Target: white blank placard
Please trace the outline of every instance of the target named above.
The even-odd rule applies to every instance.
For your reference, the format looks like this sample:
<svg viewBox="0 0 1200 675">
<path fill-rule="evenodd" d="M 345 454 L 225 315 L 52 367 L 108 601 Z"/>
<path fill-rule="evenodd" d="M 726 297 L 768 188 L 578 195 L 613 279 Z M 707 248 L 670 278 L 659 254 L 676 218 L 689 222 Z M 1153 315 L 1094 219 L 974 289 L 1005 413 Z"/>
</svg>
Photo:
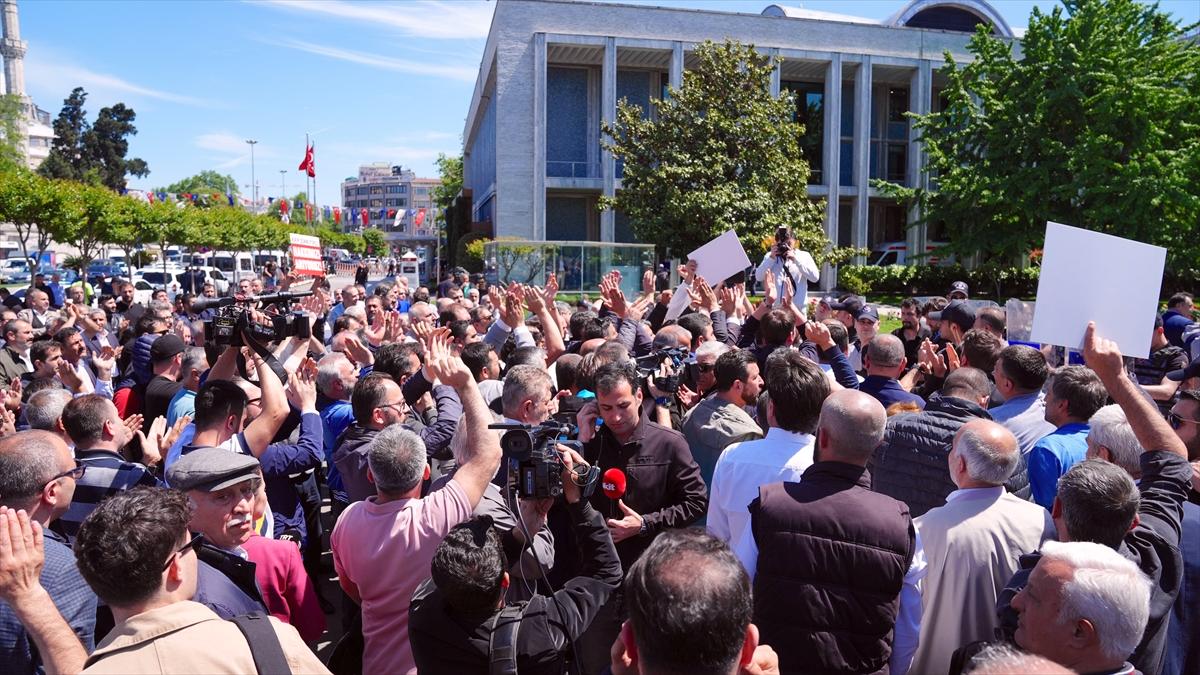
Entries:
<svg viewBox="0 0 1200 675">
<path fill-rule="evenodd" d="M 689 254 L 687 259 L 696 261 L 697 265 L 696 273 L 714 287 L 721 282 L 750 266 L 750 260 L 739 240 L 735 231 L 730 229 Z"/>
<path fill-rule="evenodd" d="M 1048 221 L 1031 337 L 1033 341 L 1081 350 L 1088 321 L 1095 321 L 1099 335 L 1117 342 L 1123 355 L 1142 358 L 1148 357 L 1165 263 L 1166 250 L 1160 247 Z"/>
</svg>

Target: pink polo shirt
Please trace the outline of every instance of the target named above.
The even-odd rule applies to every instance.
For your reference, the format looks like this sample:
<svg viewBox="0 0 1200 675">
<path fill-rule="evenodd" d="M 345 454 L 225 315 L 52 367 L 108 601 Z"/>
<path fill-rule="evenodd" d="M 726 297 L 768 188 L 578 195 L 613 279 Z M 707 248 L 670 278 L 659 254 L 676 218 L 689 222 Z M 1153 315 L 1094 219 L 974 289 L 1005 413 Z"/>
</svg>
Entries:
<svg viewBox="0 0 1200 675">
<path fill-rule="evenodd" d="M 365 645 L 363 673 L 417 673 L 408 636 L 408 617 L 411 598 L 417 587 L 430 576 L 430 568 L 435 549 L 451 528 L 471 517 L 473 509 L 458 481 L 450 480 L 444 488 L 422 499 L 399 500 L 378 505 L 376 496 L 351 505 L 340 517 L 331 535 L 331 544 L 337 574 L 357 586 L 362 600 L 362 616 Z"/>
</svg>

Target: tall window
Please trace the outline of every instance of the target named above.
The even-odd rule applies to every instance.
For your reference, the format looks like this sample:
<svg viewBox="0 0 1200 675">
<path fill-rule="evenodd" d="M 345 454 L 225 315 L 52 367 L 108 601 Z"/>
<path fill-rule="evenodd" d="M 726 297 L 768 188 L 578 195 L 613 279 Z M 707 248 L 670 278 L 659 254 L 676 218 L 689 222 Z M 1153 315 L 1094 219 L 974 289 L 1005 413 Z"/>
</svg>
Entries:
<svg viewBox="0 0 1200 675">
<path fill-rule="evenodd" d="M 588 122 L 589 83 L 588 70 L 581 68 L 547 67 L 546 115 L 546 175 L 552 177 L 582 178 L 591 177 L 592 168 L 588 160 L 588 143 L 591 135 Z"/>
<path fill-rule="evenodd" d="M 810 168 L 809 184 L 818 185 L 824 183 L 823 174 L 823 152 L 824 120 L 823 105 L 824 85 L 819 83 L 799 82 L 782 82 L 782 88 L 794 93 L 796 110 L 794 119 L 804 125 L 804 135 L 801 142 L 801 149 Z"/>
<path fill-rule="evenodd" d="M 907 162 L 909 121 L 905 116 L 909 107 L 909 91 L 905 88 L 884 87 L 880 93 L 885 93 L 874 107 L 872 125 L 871 166 L 871 177 L 902 184 L 907 182 Z"/>
</svg>

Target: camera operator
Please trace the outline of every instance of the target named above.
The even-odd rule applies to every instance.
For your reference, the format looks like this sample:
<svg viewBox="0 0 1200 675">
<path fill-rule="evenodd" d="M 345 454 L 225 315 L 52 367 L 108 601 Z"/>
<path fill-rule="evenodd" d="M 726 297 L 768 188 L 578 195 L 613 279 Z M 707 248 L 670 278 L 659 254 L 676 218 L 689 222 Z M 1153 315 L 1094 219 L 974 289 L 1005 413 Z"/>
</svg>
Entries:
<svg viewBox="0 0 1200 675">
<path fill-rule="evenodd" d="M 453 528 L 436 549 L 431 567 L 432 578 L 419 587 L 412 599 L 409 632 L 415 662 L 421 674 L 484 672 L 494 663 L 491 672 L 564 673 L 563 660 L 571 645 L 585 630 L 620 583 L 622 571 L 614 545 L 602 516 L 582 496 L 575 468 L 585 464 L 575 451 L 560 446 L 564 468 L 562 475 L 564 495 L 583 565 L 581 573 L 552 596 L 536 595 L 527 602 L 505 604 L 510 587 L 509 556 L 489 516 L 476 517 Z M 522 515 L 530 515 L 535 522 L 525 524 L 530 531 L 544 523 L 553 499 L 521 500 Z"/>
<path fill-rule="evenodd" d="M 789 228 L 782 226 L 777 229 L 775 244 L 756 269 L 755 277 L 760 284 L 765 282 L 767 271 L 773 272 L 776 286 L 774 297 L 785 298 L 785 280 L 790 280 L 794 290 L 792 298 L 794 307 L 798 309 L 802 316 L 806 316 L 807 283 L 819 281 L 819 268 L 810 253 L 795 248 L 795 240 Z"/>
</svg>

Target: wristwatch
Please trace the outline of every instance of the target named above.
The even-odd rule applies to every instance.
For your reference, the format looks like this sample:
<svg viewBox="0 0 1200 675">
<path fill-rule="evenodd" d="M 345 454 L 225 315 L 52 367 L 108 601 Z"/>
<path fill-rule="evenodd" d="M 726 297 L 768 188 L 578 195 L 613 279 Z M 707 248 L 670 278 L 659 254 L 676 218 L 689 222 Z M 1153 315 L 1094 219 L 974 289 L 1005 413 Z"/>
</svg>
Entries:
<svg viewBox="0 0 1200 675">
<path fill-rule="evenodd" d="M 639 536 L 647 535 L 648 531 L 647 521 L 643 518 L 640 523 Z"/>
</svg>

